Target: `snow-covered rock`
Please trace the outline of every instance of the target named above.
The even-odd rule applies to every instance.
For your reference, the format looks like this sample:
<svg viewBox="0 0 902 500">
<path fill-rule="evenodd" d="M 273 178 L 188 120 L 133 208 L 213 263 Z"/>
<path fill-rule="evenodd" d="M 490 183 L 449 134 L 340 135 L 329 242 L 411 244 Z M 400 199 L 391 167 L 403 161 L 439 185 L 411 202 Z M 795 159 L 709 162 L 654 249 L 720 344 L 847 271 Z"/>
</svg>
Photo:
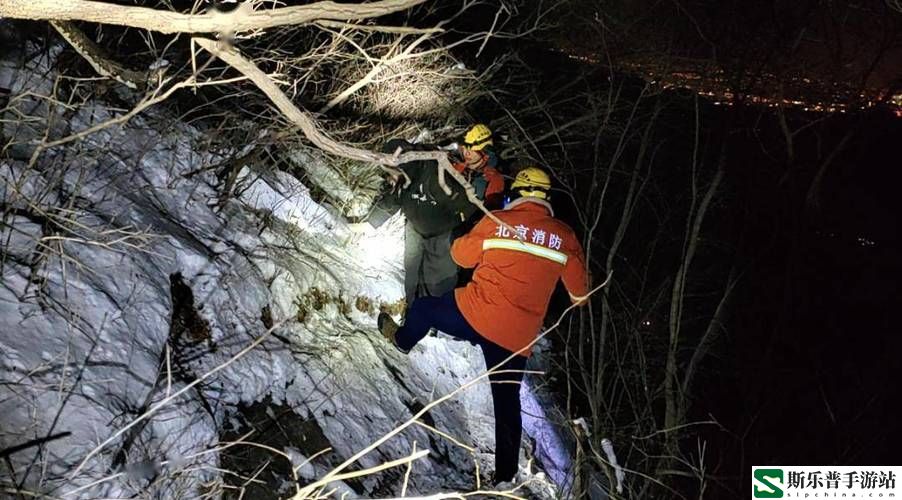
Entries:
<svg viewBox="0 0 902 500">
<path fill-rule="evenodd" d="M 34 165 L 27 164 L 40 128 L 4 121 L 0 135 L 14 139 L 17 154 L 0 160 L 0 199 L 7 217 L 1 228 L 3 285 L 0 289 L 0 416 L 0 449 L 64 431 L 69 435 L 11 455 L 17 481 L 35 490 L 78 498 L 145 496 L 186 499 L 198 496 L 222 481 L 220 431 L 237 427 L 237 406 L 267 400 L 293 409 L 299 419 L 315 421 L 337 458 L 348 458 L 408 419 L 417 409 L 478 375 L 484 368 L 476 347 L 442 337 L 429 337 L 406 358 L 375 334 L 375 313 L 400 301 L 403 222 L 398 216 L 380 230 L 357 236 L 334 211 L 315 202 L 308 189 L 295 178 L 261 164 L 247 166 L 238 174 L 234 195 L 223 202 L 220 181 L 209 167 L 224 160 L 203 149 L 204 132 L 151 109 L 122 126 L 109 127 L 41 154 Z M 431 454 L 412 466 L 408 494 L 427 494 L 475 487 L 474 455 L 421 426 L 412 426 L 360 459 L 355 468 L 366 468 L 409 455 L 414 443 Z M 493 421 L 488 387 L 484 382 L 429 412 L 431 425 L 476 449 L 482 471 L 490 470 Z M 52 92 L 52 58 L 38 57 L 24 64 L 20 53 L 10 52 L 0 63 L 0 85 L 18 98 L 16 109 L 45 123 L 49 108 L 39 96 Z M 404 467 L 351 482 L 333 482 L 337 495 L 400 494 Z M 52 139 L 82 130 L 118 114 L 91 99 L 57 119 Z M 323 476 L 333 464 L 292 446 L 282 449 L 304 484 Z M 548 481 L 539 475 L 530 491 L 539 497 L 553 494 Z"/>
</svg>

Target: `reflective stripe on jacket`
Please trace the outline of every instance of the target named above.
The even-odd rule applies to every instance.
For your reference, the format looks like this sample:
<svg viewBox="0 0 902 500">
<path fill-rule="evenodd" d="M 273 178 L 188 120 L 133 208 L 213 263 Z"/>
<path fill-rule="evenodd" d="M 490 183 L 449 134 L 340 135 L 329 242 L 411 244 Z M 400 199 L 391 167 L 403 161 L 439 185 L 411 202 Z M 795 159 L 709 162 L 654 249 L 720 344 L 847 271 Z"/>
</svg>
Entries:
<svg viewBox="0 0 902 500">
<path fill-rule="evenodd" d="M 456 263 L 463 267 L 476 268 L 471 282 L 455 291 L 456 302 L 461 312 L 473 328 L 489 340 L 513 352 L 517 352 L 533 341 L 541 329 L 551 296 L 559 277 L 572 296 L 583 296 L 588 293 L 583 250 L 572 229 L 552 215 L 551 207 L 543 200 L 535 198 L 520 198 L 506 208 L 492 213 L 514 228 L 515 234 L 486 216 L 466 235 L 454 241 L 451 252 Z M 516 233 L 523 234 L 524 241 L 517 240 Z M 531 349 L 522 353 L 529 356 Z"/>
</svg>

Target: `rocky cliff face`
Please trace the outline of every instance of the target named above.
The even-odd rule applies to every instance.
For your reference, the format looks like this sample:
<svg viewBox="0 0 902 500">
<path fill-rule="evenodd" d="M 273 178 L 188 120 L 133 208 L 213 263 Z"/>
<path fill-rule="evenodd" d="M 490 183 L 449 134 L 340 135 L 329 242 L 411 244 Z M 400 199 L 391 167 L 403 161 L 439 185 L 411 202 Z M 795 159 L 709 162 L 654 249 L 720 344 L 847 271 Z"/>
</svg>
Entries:
<svg viewBox="0 0 902 500">
<path fill-rule="evenodd" d="M 485 369 L 475 347 L 439 336 L 427 338 L 408 358 L 397 353 L 376 334 L 374 316 L 380 308 L 399 312 L 403 220 L 398 217 L 378 232 L 353 236 L 335 210 L 316 202 L 302 182 L 259 161 L 241 168 L 228 197 L 223 197 L 223 182 L 211 167 L 225 159 L 205 149 L 205 132 L 152 109 L 120 125 L 110 126 L 34 155 L 36 145 L 69 136 L 123 113 L 93 96 L 77 104 L 51 101 L 59 85 L 79 85 L 54 73 L 54 54 L 23 43 L 0 60 L 0 88 L 5 89 L 0 133 L 6 148 L 0 159 L 2 283 L 0 290 L 0 385 L 0 449 L 63 432 L 62 437 L 11 454 L 1 481 L 35 491 L 89 498 L 139 495 L 166 498 L 229 495 L 243 488 L 285 497 L 401 424 L 436 397 L 449 393 Z M 475 489 L 475 464 L 484 474 L 491 469 L 492 417 L 488 386 L 481 383 L 427 413 L 422 422 L 459 441 L 460 445 L 421 425 L 413 425 L 359 460 L 351 469 L 364 469 L 428 448 L 431 454 L 412 465 L 407 493 Z M 350 496 L 399 496 L 405 467 L 331 485 Z M 549 485 L 533 467 L 530 497 L 551 495 Z M 544 436 L 543 449 L 557 437 Z"/>
</svg>

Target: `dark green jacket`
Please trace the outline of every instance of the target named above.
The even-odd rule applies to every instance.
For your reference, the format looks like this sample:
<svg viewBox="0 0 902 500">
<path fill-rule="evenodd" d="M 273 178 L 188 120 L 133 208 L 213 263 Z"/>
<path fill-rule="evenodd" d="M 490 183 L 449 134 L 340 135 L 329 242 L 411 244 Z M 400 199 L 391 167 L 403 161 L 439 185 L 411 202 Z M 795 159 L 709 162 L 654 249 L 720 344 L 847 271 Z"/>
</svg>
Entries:
<svg viewBox="0 0 902 500">
<path fill-rule="evenodd" d="M 477 208 L 467 199 L 465 191 L 449 174 L 445 175 L 446 183 L 452 191 L 451 197 L 444 193 L 439 183 L 437 162 L 433 160 L 419 160 L 400 165 L 399 168 L 409 177 L 411 182 L 407 188 L 397 188 L 390 186 L 377 200 L 367 220 L 373 227 L 378 227 L 400 209 L 417 232 L 425 237 L 432 237 L 450 231 L 467 219 Z M 394 153 L 399 146 L 404 151 L 431 151 L 439 149 L 431 145 L 413 144 L 400 139 L 392 139 L 383 148 L 384 153 Z"/>
</svg>

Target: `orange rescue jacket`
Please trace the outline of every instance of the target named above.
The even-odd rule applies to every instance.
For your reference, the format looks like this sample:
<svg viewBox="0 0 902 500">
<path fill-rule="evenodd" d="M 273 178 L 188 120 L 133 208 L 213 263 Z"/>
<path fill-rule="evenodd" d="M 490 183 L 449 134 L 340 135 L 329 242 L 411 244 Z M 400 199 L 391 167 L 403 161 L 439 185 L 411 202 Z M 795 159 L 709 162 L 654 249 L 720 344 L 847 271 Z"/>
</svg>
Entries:
<svg viewBox="0 0 902 500">
<path fill-rule="evenodd" d="M 568 225 L 553 217 L 551 206 L 542 199 L 528 197 L 519 199 L 493 214 L 514 228 L 525 240 L 521 241 L 508 229 L 485 217 L 468 234 L 453 241 L 451 252 L 455 263 L 466 268 L 476 267 L 471 282 L 454 292 L 458 308 L 473 328 L 487 339 L 513 352 L 519 351 L 533 341 L 539 333 L 557 280 L 561 278 L 571 296 L 586 296 L 588 288 L 583 250 L 573 231 Z M 520 354 L 527 356 L 531 353 L 530 349 Z"/>
<path fill-rule="evenodd" d="M 463 174 L 476 190 L 477 197 L 482 200 L 487 209 L 494 210 L 502 207 L 504 194 L 505 184 L 503 175 L 496 169 L 487 165 L 475 173 L 467 170 L 465 163 L 456 163 L 452 165 L 459 173 Z"/>
</svg>

